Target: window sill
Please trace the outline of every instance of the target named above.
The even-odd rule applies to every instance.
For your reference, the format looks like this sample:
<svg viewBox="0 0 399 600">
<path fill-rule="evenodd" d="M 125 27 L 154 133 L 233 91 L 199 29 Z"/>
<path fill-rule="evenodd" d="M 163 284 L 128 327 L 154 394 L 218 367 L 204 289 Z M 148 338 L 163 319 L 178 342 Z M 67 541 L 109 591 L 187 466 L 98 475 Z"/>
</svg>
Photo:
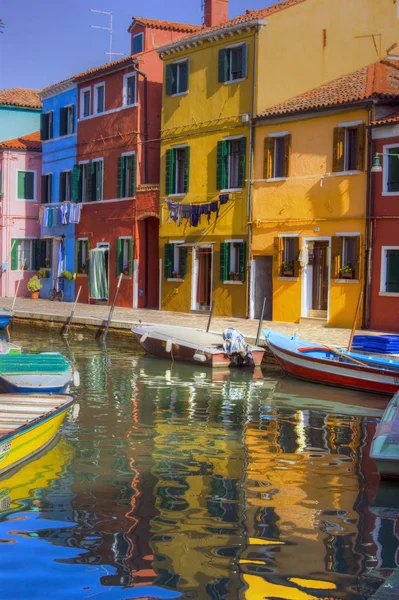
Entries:
<svg viewBox="0 0 399 600">
<path fill-rule="evenodd" d="M 284 276 L 279 276 L 277 279 L 280 281 L 292 282 L 296 282 L 299 281 L 299 277 L 292 276 L 288 276 L 282 277 Z"/>
<path fill-rule="evenodd" d="M 36 198 L 30 199 L 17 198 L 17 201 L 24 202 L 30 202 L 34 203 L 37 202 Z"/>
<path fill-rule="evenodd" d="M 392 197 L 399 196 L 399 191 L 397 192 L 382 192 L 382 196 L 385 197 Z"/>
<path fill-rule="evenodd" d="M 380 291 L 379 294 L 379 296 L 386 297 L 395 297 L 399 298 L 399 292 L 386 292 Z"/>
<path fill-rule="evenodd" d="M 177 193 L 173 194 L 169 194 L 168 197 L 169 198 L 173 198 L 184 197 L 188 194 L 184 193 Z"/>
<path fill-rule="evenodd" d="M 243 188 L 228 188 L 217 191 L 219 194 L 226 193 L 230 193 L 241 192 Z"/>
<path fill-rule="evenodd" d="M 182 278 L 167 278 L 167 281 L 170 282 L 183 282 L 186 280 Z"/>
<path fill-rule="evenodd" d="M 188 94 L 188 90 L 185 91 L 169 95 L 172 97 L 176 97 L 183 96 Z"/>
<path fill-rule="evenodd" d="M 222 284 L 231 285 L 242 285 L 244 282 L 240 280 L 239 281 L 233 280 L 227 280 L 222 282 L 224 283 Z"/>
<path fill-rule="evenodd" d="M 364 173 L 364 171 L 355 170 L 351 170 L 349 171 L 345 171 L 332 173 L 336 176 L 347 176 L 358 175 Z"/>
<path fill-rule="evenodd" d="M 359 280 L 357 279 L 335 279 L 334 281 L 335 283 L 344 284 L 348 283 L 351 284 L 358 284 L 359 282 Z"/>
<path fill-rule="evenodd" d="M 76 276 L 78 278 L 87 278 L 88 275 L 84 273 L 77 273 Z"/>
<path fill-rule="evenodd" d="M 243 77 L 232 80 L 228 80 L 224 82 L 224 85 L 230 85 L 235 83 L 239 83 L 245 80 L 246 78 L 247 77 Z"/>
<path fill-rule="evenodd" d="M 266 182 L 278 182 L 287 181 L 288 179 L 288 177 L 272 177 L 274 178 L 270 178 L 266 179 Z"/>
</svg>

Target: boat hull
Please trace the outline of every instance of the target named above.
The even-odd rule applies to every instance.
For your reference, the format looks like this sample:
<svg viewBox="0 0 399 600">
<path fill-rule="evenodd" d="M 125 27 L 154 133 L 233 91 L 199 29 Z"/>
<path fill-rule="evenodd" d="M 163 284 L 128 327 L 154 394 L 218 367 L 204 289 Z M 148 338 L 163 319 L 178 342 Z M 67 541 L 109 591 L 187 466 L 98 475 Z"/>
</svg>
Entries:
<svg viewBox="0 0 399 600">
<path fill-rule="evenodd" d="M 65 373 L 59 374 L 32 374 L 8 375 L 6 374 L 0 375 L 0 393 L 11 394 L 31 394 L 35 393 L 56 394 L 62 394 L 67 392 L 72 381 L 73 376 L 71 370 Z"/>
<path fill-rule="evenodd" d="M 12 315 L 1 315 L 0 318 L 0 329 L 5 329 L 9 325 L 12 318 Z"/>
<path fill-rule="evenodd" d="M 399 389 L 399 378 L 397 372 L 389 373 L 383 370 L 327 360 L 311 358 L 275 345 L 272 340 L 268 339 L 268 345 L 283 370 L 296 378 L 313 382 L 367 392 L 392 395 Z"/>
<path fill-rule="evenodd" d="M 207 351 L 207 349 L 201 350 L 197 347 L 191 347 L 173 340 L 171 351 L 166 350 L 167 342 L 154 336 L 148 335 L 145 340 L 141 341 L 141 332 L 137 333 L 133 330 L 136 339 L 148 354 L 160 358 L 177 361 L 187 362 L 199 365 L 207 366 L 213 368 L 223 368 L 237 366 L 234 360 L 222 351 Z M 264 352 L 263 348 L 256 350 L 252 350 L 252 356 L 253 360 L 251 364 L 246 366 L 260 366 L 263 358 Z M 199 355 L 204 356 L 204 360 L 199 360 L 194 357 Z"/>
<path fill-rule="evenodd" d="M 20 428 L 7 436 L 3 436 L 0 442 L 0 477 L 8 471 L 17 467 L 22 463 L 32 458 L 50 444 L 57 434 L 62 423 L 70 408 L 74 401 L 72 400 L 65 404 L 58 410 L 54 411 L 44 418 Z"/>
</svg>

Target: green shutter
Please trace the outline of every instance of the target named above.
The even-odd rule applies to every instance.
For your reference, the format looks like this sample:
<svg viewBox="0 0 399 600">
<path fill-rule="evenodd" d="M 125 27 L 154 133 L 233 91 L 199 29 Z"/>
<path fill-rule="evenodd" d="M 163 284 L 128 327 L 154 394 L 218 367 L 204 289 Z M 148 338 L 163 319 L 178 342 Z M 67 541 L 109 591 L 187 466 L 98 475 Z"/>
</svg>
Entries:
<svg viewBox="0 0 399 600">
<path fill-rule="evenodd" d="M 227 49 L 220 49 L 218 55 L 218 80 L 221 84 L 222 83 L 226 82 L 228 79 L 228 53 Z"/>
<path fill-rule="evenodd" d="M 240 278 L 240 281 L 245 281 L 246 263 L 246 244 L 247 243 L 243 242 L 239 244 L 239 268 L 238 270 Z"/>
<path fill-rule="evenodd" d="M 76 244 L 77 250 L 77 272 L 79 273 L 81 272 L 82 262 L 82 240 L 77 240 L 77 246 Z"/>
<path fill-rule="evenodd" d="M 227 178 L 227 166 L 228 146 L 228 142 L 223 140 L 217 143 L 217 190 L 227 189 L 228 185 Z"/>
<path fill-rule="evenodd" d="M 190 147 L 186 147 L 185 150 L 184 172 L 184 193 L 188 193 L 189 189 L 189 184 L 190 164 Z"/>
<path fill-rule="evenodd" d="M 187 251 L 188 251 L 187 247 L 180 247 L 179 250 L 179 272 L 182 279 L 184 279 L 186 275 L 187 267 Z"/>
<path fill-rule="evenodd" d="M 171 95 L 176 92 L 173 91 L 175 79 L 174 72 L 174 66 L 176 66 L 172 64 L 168 64 L 167 63 L 165 72 L 166 86 L 166 95 Z"/>
<path fill-rule="evenodd" d="M 94 200 L 103 200 L 103 161 L 101 160 L 93 163 L 93 175 L 95 184 L 93 192 L 94 192 Z"/>
<path fill-rule="evenodd" d="M 120 238 L 118 238 L 117 242 L 116 273 L 118 276 L 123 270 L 123 240 Z"/>
<path fill-rule="evenodd" d="M 134 154 L 135 155 L 130 155 L 127 157 L 128 161 L 128 167 L 130 175 L 129 182 L 129 188 L 128 195 L 134 197 L 136 196 L 136 171 L 137 171 L 136 167 L 137 163 L 136 159 L 136 155 Z"/>
<path fill-rule="evenodd" d="M 126 195 L 125 191 L 126 183 L 126 157 L 121 155 L 118 159 L 118 198 L 124 198 Z"/>
<path fill-rule="evenodd" d="M 245 43 L 243 43 L 241 47 L 242 70 L 242 77 L 246 77 L 247 73 L 247 44 Z"/>
<path fill-rule="evenodd" d="M 399 250 L 386 250 L 386 292 L 397 293 L 399 292 Z"/>
<path fill-rule="evenodd" d="M 172 276 L 173 269 L 174 265 L 174 244 L 165 244 L 164 251 L 164 277 L 167 278 L 171 278 Z"/>
<path fill-rule="evenodd" d="M 128 254 L 129 258 L 129 275 L 132 276 L 133 272 L 134 252 L 134 244 L 133 239 L 129 239 L 129 250 Z"/>
<path fill-rule="evenodd" d="M 240 138 L 240 155 L 239 170 L 239 174 L 238 187 L 243 188 L 241 187 L 245 187 L 246 171 L 246 138 Z"/>
<path fill-rule="evenodd" d="M 19 199 L 25 199 L 25 181 L 26 173 L 23 171 L 19 171 L 18 174 L 18 187 L 17 194 Z"/>
<path fill-rule="evenodd" d="M 230 243 L 226 242 L 220 244 L 220 281 L 227 281 L 229 278 L 230 256 Z"/>
<path fill-rule="evenodd" d="M 86 190 L 83 191 L 83 200 L 90 202 L 96 199 L 95 193 L 96 195 L 96 170 L 95 163 L 91 163 L 86 164 L 83 168 L 87 167 L 86 168 Z"/>
<path fill-rule="evenodd" d="M 174 149 L 170 149 L 166 151 L 166 195 L 174 194 L 176 188 L 175 167 L 176 153 Z"/>
<path fill-rule="evenodd" d="M 19 270 L 18 259 L 18 252 L 21 241 L 18 239 L 12 239 L 11 242 L 11 270 Z"/>
<path fill-rule="evenodd" d="M 81 165 L 76 165 L 73 167 L 72 180 L 72 198 L 73 202 L 82 202 L 82 172 Z"/>
</svg>

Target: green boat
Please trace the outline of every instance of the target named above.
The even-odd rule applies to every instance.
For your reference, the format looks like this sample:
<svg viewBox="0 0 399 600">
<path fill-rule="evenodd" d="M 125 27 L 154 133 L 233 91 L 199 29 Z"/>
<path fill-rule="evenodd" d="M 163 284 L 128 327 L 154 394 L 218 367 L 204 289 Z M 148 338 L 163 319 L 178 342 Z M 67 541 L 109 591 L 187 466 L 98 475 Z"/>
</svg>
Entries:
<svg viewBox="0 0 399 600">
<path fill-rule="evenodd" d="M 23 393 L 23 394 L 40 392 L 44 393 L 61 394 L 65 393 L 68 389 L 71 383 L 79 385 L 79 376 L 78 372 L 74 370 L 72 365 L 59 353 L 25 354 L 9 354 L 0 354 L 0 393 Z"/>
</svg>

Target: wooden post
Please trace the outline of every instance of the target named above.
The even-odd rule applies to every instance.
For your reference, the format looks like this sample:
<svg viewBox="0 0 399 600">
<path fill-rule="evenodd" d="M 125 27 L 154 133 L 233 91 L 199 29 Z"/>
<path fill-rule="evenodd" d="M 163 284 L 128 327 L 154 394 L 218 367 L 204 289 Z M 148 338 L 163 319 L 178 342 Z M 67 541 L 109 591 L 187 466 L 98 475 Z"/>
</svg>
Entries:
<svg viewBox="0 0 399 600">
<path fill-rule="evenodd" d="M 348 352 L 350 352 L 352 348 L 354 336 L 355 334 L 357 323 L 361 305 L 361 303 L 363 296 L 363 291 L 361 291 L 358 302 L 357 306 L 354 320 L 350 337 L 348 347 Z"/>
<path fill-rule="evenodd" d="M 206 332 L 209 332 L 209 330 L 211 322 L 212 316 L 213 316 L 214 302 L 212 301 L 210 309 L 210 311 L 207 325 Z"/>
<path fill-rule="evenodd" d="M 263 303 L 260 320 L 259 321 L 256 339 L 255 345 L 257 345 L 259 344 L 259 340 L 261 333 L 264 315 L 266 304 L 267 299 L 268 298 L 264 297 Z"/>
<path fill-rule="evenodd" d="M 103 338 L 103 340 L 105 340 L 108 333 L 109 328 L 112 318 L 114 310 L 121 283 L 122 278 L 124 273 L 120 273 L 118 281 L 117 286 L 112 304 L 109 314 L 107 323 Z"/>
<path fill-rule="evenodd" d="M 11 309 L 11 313 L 12 312 L 14 311 L 14 307 L 16 302 L 16 299 L 18 294 L 19 288 L 23 275 L 23 273 L 17 283 L 16 291 L 14 295 L 13 301 Z"/>
<path fill-rule="evenodd" d="M 69 335 L 69 331 L 71 324 L 76 308 L 77 303 L 81 292 L 82 286 L 80 286 L 71 312 L 67 322 L 65 326 L 63 327 L 61 331 L 61 335 L 67 336 Z"/>
</svg>

